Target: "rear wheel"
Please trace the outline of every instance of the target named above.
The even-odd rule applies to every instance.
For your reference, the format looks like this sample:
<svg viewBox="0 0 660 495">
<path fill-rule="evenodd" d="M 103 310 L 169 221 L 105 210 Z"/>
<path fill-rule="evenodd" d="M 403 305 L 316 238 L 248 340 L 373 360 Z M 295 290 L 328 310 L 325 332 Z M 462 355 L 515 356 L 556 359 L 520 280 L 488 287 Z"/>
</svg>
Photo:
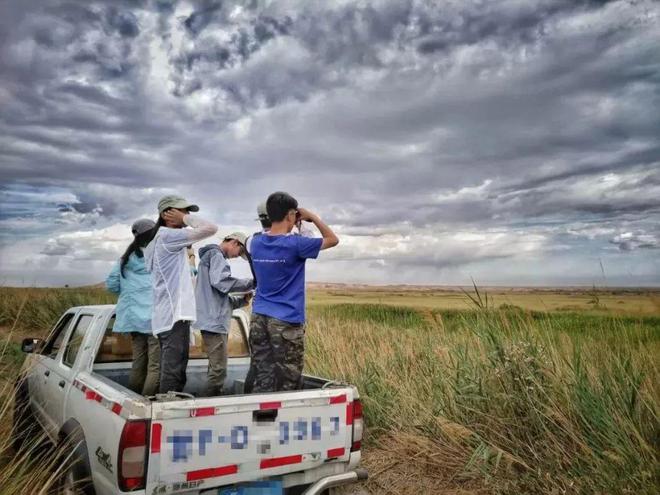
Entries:
<svg viewBox="0 0 660 495">
<path fill-rule="evenodd" d="M 76 481 L 72 470 L 67 470 L 63 477 L 61 481 L 60 486 L 59 495 L 82 495 L 84 492 L 79 489 L 76 483 Z"/>
<path fill-rule="evenodd" d="M 63 437 L 58 446 L 58 450 L 61 460 L 62 474 L 58 481 L 58 488 L 57 493 L 60 495 L 95 495 L 95 491 L 93 486 L 87 448 L 81 429 L 77 427 Z"/>
</svg>

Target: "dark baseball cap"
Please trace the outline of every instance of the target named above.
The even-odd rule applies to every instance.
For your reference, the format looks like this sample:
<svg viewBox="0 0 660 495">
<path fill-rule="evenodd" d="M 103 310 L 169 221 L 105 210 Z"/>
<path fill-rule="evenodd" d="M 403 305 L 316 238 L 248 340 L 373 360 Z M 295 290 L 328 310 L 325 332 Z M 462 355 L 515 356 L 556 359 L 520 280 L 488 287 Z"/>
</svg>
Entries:
<svg viewBox="0 0 660 495">
<path fill-rule="evenodd" d="M 155 222 L 149 219 L 140 219 L 135 221 L 132 225 L 131 230 L 134 236 L 142 234 L 154 228 Z"/>
<path fill-rule="evenodd" d="M 256 220 L 260 221 L 263 220 L 269 220 L 269 219 L 266 207 L 266 202 L 263 202 L 258 205 L 257 209 L 257 213 L 258 217 Z"/>
</svg>

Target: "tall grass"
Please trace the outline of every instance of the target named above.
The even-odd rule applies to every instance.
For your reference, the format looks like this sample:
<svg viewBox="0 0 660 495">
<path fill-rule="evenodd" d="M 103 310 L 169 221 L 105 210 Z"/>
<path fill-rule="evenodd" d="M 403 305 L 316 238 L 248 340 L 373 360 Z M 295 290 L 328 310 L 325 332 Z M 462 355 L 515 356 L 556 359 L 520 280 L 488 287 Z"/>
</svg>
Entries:
<svg viewBox="0 0 660 495">
<path fill-rule="evenodd" d="M 14 408 L 14 387 L 24 355 L 21 351 L 16 333 L 24 334 L 30 332 L 37 336 L 45 336 L 62 313 L 72 306 L 95 304 L 108 304 L 116 302 L 116 297 L 102 290 L 92 288 L 76 289 L 26 289 L 0 288 L 0 326 L 6 329 L 0 337 L 0 495 L 36 494 L 43 495 L 56 493 L 58 481 L 71 460 L 69 456 L 71 449 L 70 445 L 61 445 L 56 448 L 50 445 L 44 433 L 38 429 L 26 445 L 18 452 L 13 449 L 10 435 L 12 427 Z"/>
<path fill-rule="evenodd" d="M 438 313 L 434 319 L 416 319 L 399 308 L 351 305 L 313 310 L 308 325 L 307 367 L 311 373 L 339 378 L 357 385 L 363 398 L 373 447 L 385 450 L 396 465 L 397 453 L 425 466 L 422 474 L 438 481 L 428 492 L 467 481 L 493 493 L 656 493 L 658 480 L 659 398 L 660 375 L 657 360 L 660 348 L 660 318 L 620 319 L 577 315 L 543 315 L 517 311 L 485 310 Z M 389 479 L 387 489 L 403 494 L 411 480 Z"/>
<path fill-rule="evenodd" d="M 59 481 L 73 460 L 71 453 L 74 446 L 67 442 L 54 447 L 48 440 L 44 432 L 33 424 L 29 437 L 20 449 L 16 450 L 12 444 L 11 436 L 13 417 L 15 410 L 13 398 L 14 394 L 14 380 L 6 380 L 0 390 L 2 401 L 0 405 L 0 495 L 22 495 L 26 494 L 55 495 L 59 492 Z M 16 369 L 13 367 L 13 375 L 16 376 Z"/>
<path fill-rule="evenodd" d="M 368 428 L 366 459 L 372 475 L 366 487 L 373 493 L 440 493 L 444 490 L 467 490 L 471 493 L 578 493 L 583 494 L 656 493 L 658 480 L 660 374 L 656 356 L 660 355 L 660 318 L 609 317 L 569 313 L 533 313 L 514 308 L 424 312 L 402 307 L 351 304 L 313 307 L 309 312 L 305 372 L 343 380 L 358 386 L 363 400 Z M 14 378 L 22 357 L 15 342 L 0 344 L 4 381 L 0 411 L 0 493 L 46 493 L 52 484 L 55 456 L 39 457 L 12 454 L 7 441 L 12 402 L 7 377 Z M 0 289 L 0 326 L 12 328 L 18 317 L 18 331 L 45 332 L 69 306 L 114 302 L 114 298 L 99 290 L 28 290 Z"/>
<path fill-rule="evenodd" d="M 114 304 L 117 296 L 98 288 L 57 289 L 27 288 L 23 289 L 0 287 L 0 327 L 6 326 L 11 327 L 17 322 L 20 328 L 26 330 L 37 330 L 46 331 L 50 329 L 56 319 L 70 307 L 95 304 Z"/>
</svg>

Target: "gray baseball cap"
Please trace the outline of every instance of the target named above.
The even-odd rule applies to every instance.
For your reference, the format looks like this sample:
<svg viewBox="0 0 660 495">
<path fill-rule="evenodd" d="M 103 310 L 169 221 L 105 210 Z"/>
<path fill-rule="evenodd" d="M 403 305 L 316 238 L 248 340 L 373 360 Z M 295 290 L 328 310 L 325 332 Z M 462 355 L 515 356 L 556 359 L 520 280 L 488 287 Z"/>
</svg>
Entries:
<svg viewBox="0 0 660 495">
<path fill-rule="evenodd" d="M 199 206 L 191 203 L 184 198 L 180 196 L 174 195 L 168 195 L 163 197 L 159 200 L 158 207 L 159 214 L 169 208 L 186 209 L 190 211 L 195 212 L 199 211 Z"/>
<path fill-rule="evenodd" d="M 267 220 L 269 219 L 266 206 L 266 202 L 263 202 L 258 205 L 257 210 L 258 217 L 256 220 L 258 221 L 263 220 Z"/>
<path fill-rule="evenodd" d="M 247 237 L 247 235 L 241 232 L 234 232 L 222 238 L 224 241 L 231 240 L 235 240 L 239 242 L 243 247 L 244 249 L 242 254 L 241 255 L 242 259 L 247 259 L 247 255 L 245 253 L 245 249 Z"/>
<path fill-rule="evenodd" d="M 155 222 L 149 219 L 140 219 L 135 221 L 132 225 L 131 230 L 133 235 L 136 236 L 144 233 L 154 228 Z"/>
</svg>

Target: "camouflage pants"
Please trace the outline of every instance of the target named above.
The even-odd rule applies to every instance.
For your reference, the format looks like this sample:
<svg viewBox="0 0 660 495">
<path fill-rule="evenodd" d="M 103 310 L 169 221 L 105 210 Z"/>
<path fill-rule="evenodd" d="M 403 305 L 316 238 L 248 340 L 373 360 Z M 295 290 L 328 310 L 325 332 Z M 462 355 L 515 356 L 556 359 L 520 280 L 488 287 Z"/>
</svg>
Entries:
<svg viewBox="0 0 660 495">
<path fill-rule="evenodd" d="M 254 377 L 254 384 L 252 391 L 256 393 L 299 389 L 302 384 L 302 373 L 304 361 L 304 325 L 290 323 L 266 316 L 253 313 L 250 328 L 251 367 Z"/>
</svg>

